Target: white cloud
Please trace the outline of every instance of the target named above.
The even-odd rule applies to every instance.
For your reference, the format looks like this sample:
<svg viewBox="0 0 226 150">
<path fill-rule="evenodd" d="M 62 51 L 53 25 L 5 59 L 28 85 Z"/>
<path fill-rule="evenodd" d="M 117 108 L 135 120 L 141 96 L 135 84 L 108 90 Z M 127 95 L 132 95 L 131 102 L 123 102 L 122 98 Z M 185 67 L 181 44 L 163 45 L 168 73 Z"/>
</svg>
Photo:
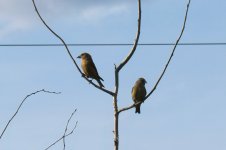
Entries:
<svg viewBox="0 0 226 150">
<path fill-rule="evenodd" d="M 119 15 L 123 13 L 127 13 L 128 11 L 128 5 L 124 4 L 117 4 L 119 5 L 106 6 L 103 5 L 94 7 L 90 7 L 83 10 L 82 9 L 79 16 L 81 17 L 79 18 L 86 21 L 100 21 L 100 20 L 112 15 Z"/>
<path fill-rule="evenodd" d="M 13 32 L 20 30 L 23 30 L 28 28 L 29 26 L 30 28 L 30 25 L 26 23 L 22 22 L 12 21 L 12 22 L 5 24 L 2 28 L 1 26 L 0 33 L 0 39 L 8 35 Z"/>
<path fill-rule="evenodd" d="M 112 15 L 119 15 L 123 13 L 127 13 L 129 9 L 131 3 L 134 3 L 134 1 L 128 0 L 123 1 L 117 0 L 71 0 L 36 0 L 37 5 L 40 12 L 42 16 L 47 17 L 52 19 L 47 21 L 55 20 L 59 20 L 59 18 L 68 19 L 73 18 L 75 22 L 78 21 L 85 21 L 96 22 L 106 18 Z M 32 0 L 0 0 L 0 11 L 1 9 L 0 18 L 0 38 L 6 35 L 14 32 L 18 30 L 26 30 L 34 26 L 40 20 L 37 20 L 37 15 L 34 10 L 33 3 L 32 5 Z"/>
<path fill-rule="evenodd" d="M 28 3 L 28 4 L 25 2 L 31 2 L 28 0 L 22 0 L 18 1 L 10 0 L 0 0 L 0 11 L 1 9 L 0 18 L 0 27 L 1 25 L 0 32 L 0 38 L 1 38 L 13 32 L 20 30 L 24 30 L 30 27 L 33 23 L 31 15 L 31 10 L 33 9 L 28 7 L 30 6 L 28 5 L 32 3 Z M 31 6 L 33 5 L 29 5 Z"/>
</svg>

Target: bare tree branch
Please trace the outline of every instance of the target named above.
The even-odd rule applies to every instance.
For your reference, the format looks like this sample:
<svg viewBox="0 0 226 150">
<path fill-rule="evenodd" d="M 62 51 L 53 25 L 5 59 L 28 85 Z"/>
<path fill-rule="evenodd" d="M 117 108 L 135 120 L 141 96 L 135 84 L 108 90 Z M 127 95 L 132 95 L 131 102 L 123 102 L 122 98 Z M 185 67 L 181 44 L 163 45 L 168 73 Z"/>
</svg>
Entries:
<svg viewBox="0 0 226 150">
<path fill-rule="evenodd" d="M 188 2 L 185 16 L 183 25 L 182 30 L 180 34 L 178 39 L 177 40 L 172 52 L 170 57 L 166 65 L 165 66 L 165 67 L 161 75 L 156 83 L 154 87 L 151 91 L 145 98 L 145 100 L 154 92 L 162 78 L 166 71 L 168 67 L 168 66 L 170 63 L 175 51 L 180 40 L 184 32 L 184 31 L 186 24 L 188 13 L 191 0 L 188 1 L 190 2 Z"/>
<path fill-rule="evenodd" d="M 168 61 L 167 62 L 165 66 L 163 71 L 160 76 L 152 90 L 151 90 L 145 98 L 144 101 L 155 91 L 157 87 L 165 73 L 171 61 L 177 46 L 184 32 L 184 31 L 186 24 L 188 13 L 191 0 L 189 0 L 187 6 L 186 12 L 183 25 L 181 32 L 175 44 L 171 54 Z M 124 111 L 128 110 L 134 107 L 139 104 L 141 103 L 135 103 L 137 104 L 132 104 L 131 106 L 120 109 L 118 113 L 120 113 Z"/>
<path fill-rule="evenodd" d="M 10 119 L 6 125 L 4 129 L 1 134 L 0 139 L 2 138 L 4 134 L 11 122 L 18 113 L 23 104 L 27 99 L 28 98 L 31 96 L 41 92 L 53 94 L 59 94 L 62 92 L 55 92 L 47 91 L 43 89 L 41 90 L 39 90 L 30 94 L 26 96 L 20 104 L 16 111 Z"/>
<path fill-rule="evenodd" d="M 70 135 L 73 134 L 73 133 L 77 126 L 78 122 L 78 120 L 72 130 L 68 133 L 67 134 L 68 128 L 68 126 L 72 118 L 77 110 L 78 109 L 75 109 L 68 120 L 66 126 L 63 136 L 58 139 L 53 143 L 45 149 L 43 150 L 48 150 L 49 149 L 56 144 L 62 140 L 63 140 L 63 150 L 65 150 L 66 146 L 65 142 L 65 138 Z"/>
<path fill-rule="evenodd" d="M 63 139 L 63 147 L 64 145 L 63 150 L 65 150 L 66 145 L 65 142 L 65 136 L 67 132 L 69 123 L 70 123 L 70 121 L 73 116 L 77 110 L 76 108 L 73 113 L 71 115 L 67 122 L 67 124 L 64 132 Z"/>
<path fill-rule="evenodd" d="M 52 30 L 44 20 L 40 14 L 35 3 L 35 0 L 32 0 L 35 10 L 42 22 L 47 28 L 50 32 L 54 34 L 63 44 L 66 49 L 68 54 L 73 62 L 77 69 L 80 73 L 83 78 L 95 87 L 100 90 L 104 91 L 106 93 L 111 95 L 112 96 L 115 94 L 112 91 L 105 89 L 102 88 L 96 84 L 91 81 L 93 80 L 89 80 L 87 77 L 83 76 L 83 74 L 81 70 L 73 57 L 66 43 L 57 33 Z"/>
<path fill-rule="evenodd" d="M 141 21 L 141 0 L 138 0 L 138 23 L 136 36 L 134 44 L 130 52 L 126 58 L 122 61 L 118 67 L 115 64 L 115 95 L 113 95 L 113 99 L 114 113 L 114 132 L 113 130 L 114 136 L 114 150 L 118 150 L 119 148 L 119 121 L 118 104 L 118 99 L 117 99 L 119 87 L 119 74 L 120 70 L 124 67 L 131 58 L 136 50 L 140 35 Z"/>
<path fill-rule="evenodd" d="M 47 150 L 56 144 L 60 141 L 65 137 L 70 136 L 72 133 L 73 135 L 74 130 L 76 129 L 78 121 L 77 123 L 76 121 L 76 124 L 72 130 L 70 131 L 72 132 L 70 132 L 64 136 L 61 137 L 52 144 L 45 149 L 43 150 Z"/>
<path fill-rule="evenodd" d="M 118 113 L 119 114 L 124 111 L 131 109 L 135 107 L 141 103 L 143 102 L 138 102 L 131 105 L 132 106 L 125 107 L 119 110 Z"/>
<path fill-rule="evenodd" d="M 141 2 L 142 1 L 138 0 L 138 23 L 136 37 L 132 48 L 129 54 L 117 68 L 118 69 L 116 69 L 118 73 L 126 64 L 131 58 L 136 50 L 140 35 L 141 25 Z"/>
</svg>

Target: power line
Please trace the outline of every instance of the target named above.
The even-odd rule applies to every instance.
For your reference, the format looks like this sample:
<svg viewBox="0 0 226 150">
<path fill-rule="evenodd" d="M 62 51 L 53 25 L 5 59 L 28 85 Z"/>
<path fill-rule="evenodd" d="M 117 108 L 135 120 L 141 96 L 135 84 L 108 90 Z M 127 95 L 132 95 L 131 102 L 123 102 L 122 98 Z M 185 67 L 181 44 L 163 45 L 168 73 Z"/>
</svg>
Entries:
<svg viewBox="0 0 226 150">
<path fill-rule="evenodd" d="M 63 44 L 0 44 L 0 47 L 57 47 L 64 46 Z M 77 44 L 69 43 L 71 44 L 67 44 L 67 46 L 131 46 L 134 44 L 128 43 L 89 43 Z M 226 45 L 226 43 L 222 42 L 223 43 L 219 42 L 213 43 L 214 42 L 210 43 L 180 43 L 177 45 L 186 46 L 207 46 L 222 45 Z M 170 46 L 175 45 L 175 43 L 140 43 L 139 46 Z"/>
</svg>

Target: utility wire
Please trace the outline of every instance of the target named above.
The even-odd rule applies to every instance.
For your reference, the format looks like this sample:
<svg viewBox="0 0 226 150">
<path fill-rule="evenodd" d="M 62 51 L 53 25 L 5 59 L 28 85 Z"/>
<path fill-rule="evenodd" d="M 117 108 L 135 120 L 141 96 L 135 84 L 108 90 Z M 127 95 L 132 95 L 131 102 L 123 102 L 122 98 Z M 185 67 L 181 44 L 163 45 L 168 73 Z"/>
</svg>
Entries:
<svg viewBox="0 0 226 150">
<path fill-rule="evenodd" d="M 0 44 L 0 47 L 57 47 L 64 46 L 63 44 Z M 70 43 L 72 44 L 67 44 L 67 46 L 131 46 L 134 44 L 128 43 L 96 43 L 90 43 L 78 44 L 74 44 Z M 177 45 L 186 46 L 207 46 L 222 45 L 226 45 L 226 43 L 222 42 L 217 42 L 215 43 L 180 43 Z M 140 43 L 139 46 L 170 46 L 175 45 L 175 43 Z"/>
</svg>

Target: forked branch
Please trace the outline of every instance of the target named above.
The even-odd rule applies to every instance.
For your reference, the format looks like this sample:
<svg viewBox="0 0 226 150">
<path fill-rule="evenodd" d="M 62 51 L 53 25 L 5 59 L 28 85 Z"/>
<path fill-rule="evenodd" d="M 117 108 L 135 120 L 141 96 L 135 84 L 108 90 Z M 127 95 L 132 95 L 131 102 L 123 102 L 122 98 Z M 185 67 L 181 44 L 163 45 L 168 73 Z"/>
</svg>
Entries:
<svg viewBox="0 0 226 150">
<path fill-rule="evenodd" d="M 66 126 L 63 137 L 63 150 L 65 150 L 66 145 L 65 141 L 65 137 L 67 133 L 69 122 L 70 124 L 70 121 L 77 110 L 78 109 L 75 109 L 68 120 Z M 75 127 L 77 126 L 77 122 L 76 121 L 76 126 Z M 76 128 L 74 128 L 74 129 L 75 129 Z M 72 131 L 73 131 L 73 130 L 72 129 Z"/>
<path fill-rule="evenodd" d="M 35 10 L 37 14 L 42 22 L 47 28 L 50 32 L 54 34 L 63 44 L 66 49 L 67 52 L 73 62 L 77 69 L 80 73 L 83 78 L 95 87 L 100 90 L 104 91 L 106 93 L 111 95 L 112 96 L 115 94 L 112 91 L 105 89 L 102 88 L 96 84 L 91 81 L 93 80 L 89 80 L 87 77 L 83 76 L 83 74 L 81 70 L 73 57 L 65 41 L 54 31 L 50 28 L 50 27 L 44 20 L 40 14 L 35 3 L 35 0 L 32 0 Z"/>
<path fill-rule="evenodd" d="M 0 140 L 2 138 L 5 132 L 12 121 L 18 113 L 24 102 L 31 96 L 41 92 L 53 94 L 59 94 L 62 92 L 53 92 L 47 91 L 43 89 L 41 90 L 39 90 L 30 94 L 26 96 L 20 104 L 16 111 L 7 123 L 5 127 L 0 136 Z"/>
<path fill-rule="evenodd" d="M 151 94 L 155 91 L 160 82 L 166 71 L 173 57 L 174 53 L 181 38 L 184 32 L 187 20 L 188 13 L 191 0 L 189 0 L 187 5 L 186 14 L 185 14 L 183 26 L 180 34 L 175 44 L 171 54 L 163 70 L 163 71 L 160 76 L 153 88 L 147 95 L 144 100 L 144 101 L 148 99 L 146 98 L 149 98 Z M 132 104 L 131 106 L 120 109 L 118 113 L 120 113 L 124 111 L 128 110 L 134 107 L 139 104 L 141 103 L 135 103 L 137 104 Z"/>
<path fill-rule="evenodd" d="M 115 95 L 113 97 L 114 115 L 114 146 L 114 150 L 119 150 L 119 121 L 118 104 L 118 99 L 117 99 L 119 87 L 119 74 L 120 70 L 124 67 L 131 58 L 136 50 L 139 39 L 140 34 L 141 22 L 141 0 L 138 0 L 138 23 L 137 32 L 134 44 L 130 52 L 126 58 L 120 63 L 118 67 L 115 64 L 115 92 L 114 90 Z"/>
<path fill-rule="evenodd" d="M 53 146 L 55 145 L 62 140 L 63 140 L 63 150 L 65 150 L 66 146 L 65 142 L 65 138 L 70 135 L 73 134 L 73 133 L 77 126 L 78 122 L 79 121 L 77 121 L 72 130 L 68 133 L 67 134 L 68 129 L 68 125 L 70 124 L 72 118 L 77 110 L 76 108 L 71 115 L 67 122 L 63 136 L 62 136 L 58 139 L 45 149 L 43 150 L 48 150 L 49 149 Z"/>
</svg>

